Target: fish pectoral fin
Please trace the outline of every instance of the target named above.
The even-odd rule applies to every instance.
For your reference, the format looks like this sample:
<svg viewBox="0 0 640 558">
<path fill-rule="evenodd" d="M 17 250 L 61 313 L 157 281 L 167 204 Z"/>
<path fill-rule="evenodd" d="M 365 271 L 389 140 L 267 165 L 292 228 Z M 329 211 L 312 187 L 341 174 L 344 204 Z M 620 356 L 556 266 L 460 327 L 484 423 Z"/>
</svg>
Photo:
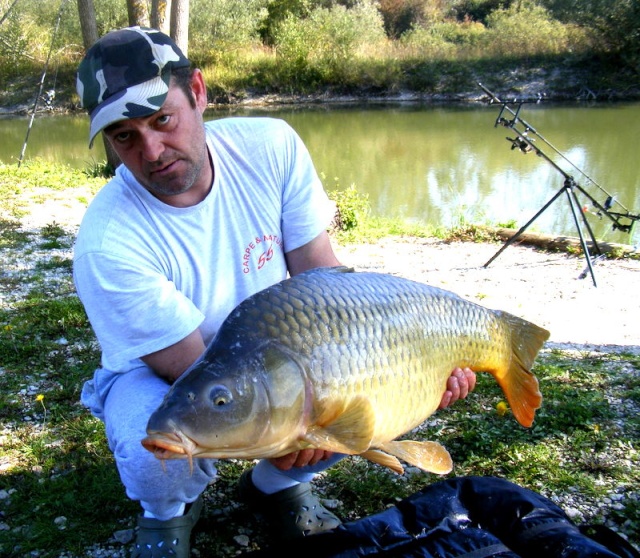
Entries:
<svg viewBox="0 0 640 558">
<path fill-rule="evenodd" d="M 394 456 L 377 449 L 370 449 L 359 455 L 375 463 L 385 466 L 397 473 L 401 475 L 404 473 L 404 469 L 399 460 Z"/>
<path fill-rule="evenodd" d="M 331 405 L 326 405 L 321 417 L 333 417 L 328 422 L 316 424 L 309 427 L 302 440 L 313 447 L 351 455 L 360 454 L 369 449 L 374 432 L 375 424 L 375 413 L 370 401 L 364 397 L 357 397 L 352 400 L 340 411 L 332 412 Z M 332 407 L 342 407 L 341 402 Z"/>
<path fill-rule="evenodd" d="M 449 473 L 453 467 L 453 463 L 449 453 L 441 444 L 431 441 L 422 442 L 405 440 L 403 441 L 393 441 L 387 442 L 378 446 L 381 450 L 394 456 L 403 461 L 419 468 L 425 471 L 441 475 Z"/>
</svg>

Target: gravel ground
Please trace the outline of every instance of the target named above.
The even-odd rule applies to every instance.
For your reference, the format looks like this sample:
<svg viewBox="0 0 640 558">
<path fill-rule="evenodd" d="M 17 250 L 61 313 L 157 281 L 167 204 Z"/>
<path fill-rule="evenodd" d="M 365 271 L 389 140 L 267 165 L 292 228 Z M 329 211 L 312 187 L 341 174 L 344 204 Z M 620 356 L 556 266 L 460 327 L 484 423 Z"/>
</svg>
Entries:
<svg viewBox="0 0 640 558">
<path fill-rule="evenodd" d="M 445 288 L 488 307 L 505 310 L 534 322 L 550 330 L 551 336 L 546 348 L 560 348 L 565 350 L 596 353 L 628 352 L 640 354 L 640 328 L 636 322 L 640 305 L 640 261 L 633 259 L 600 261 L 594 268 L 598 286 L 594 287 L 590 277 L 579 279 L 586 267 L 584 258 L 558 253 L 545 252 L 526 246 L 512 245 L 487 268 L 484 263 L 500 248 L 499 244 L 448 243 L 432 239 L 392 238 L 371 243 L 336 247 L 338 256 L 343 263 L 357 269 L 395 274 Z M 207 539 L 203 532 L 224 532 L 231 543 L 217 554 L 222 557 L 235 556 L 262 545 L 264 536 L 259 527 L 246 520 L 246 516 L 239 514 L 231 483 L 223 482 L 214 484 L 206 494 L 208 511 L 196 533 L 196 546 L 206 548 Z M 613 492 L 603 501 L 590 500 L 582 495 L 569 492 L 554 500 L 578 522 L 597 516 L 603 508 L 616 509 L 624 495 Z M 72 231 L 78 226 L 78 208 L 65 201 L 28 214 L 23 221 L 26 229 L 37 229 L 54 220 Z M 128 547 L 135 533 L 130 529 L 122 529 L 108 542 L 87 547 L 81 556 L 97 558 L 121 558 L 129 555 Z M 64 552 L 59 558 L 77 558 Z M 195 557 L 202 554 L 194 550 Z"/>
</svg>

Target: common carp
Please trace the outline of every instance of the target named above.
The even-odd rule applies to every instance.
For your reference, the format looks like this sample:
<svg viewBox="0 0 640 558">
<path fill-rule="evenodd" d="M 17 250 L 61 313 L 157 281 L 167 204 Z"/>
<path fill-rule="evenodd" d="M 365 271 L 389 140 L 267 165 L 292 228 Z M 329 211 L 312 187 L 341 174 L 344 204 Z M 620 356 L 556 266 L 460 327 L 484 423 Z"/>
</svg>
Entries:
<svg viewBox="0 0 640 558">
<path fill-rule="evenodd" d="M 457 367 L 490 372 L 501 387 L 516 419 L 524 426 L 530 427 L 542 400 L 536 377 L 529 370 L 550 332 L 506 312 L 490 310 L 438 288 L 387 274 L 360 272 L 340 267 L 311 270 L 276 284 L 246 299 L 230 313 L 202 357 L 170 389 L 160 407 L 151 415 L 143 445 L 160 459 L 205 457 L 250 459 L 277 457 L 304 448 L 318 448 L 363 457 L 402 473 L 400 460 L 431 472 L 444 475 L 452 469 L 452 459 L 440 443 L 395 440 L 420 424 L 437 409 L 452 370 Z"/>
</svg>

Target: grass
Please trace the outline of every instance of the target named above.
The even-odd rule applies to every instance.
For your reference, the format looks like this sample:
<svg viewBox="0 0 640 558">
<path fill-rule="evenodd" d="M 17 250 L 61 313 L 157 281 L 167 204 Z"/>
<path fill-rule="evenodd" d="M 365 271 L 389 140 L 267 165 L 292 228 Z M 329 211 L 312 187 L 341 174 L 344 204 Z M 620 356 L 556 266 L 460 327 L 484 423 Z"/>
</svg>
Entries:
<svg viewBox="0 0 640 558">
<path fill-rule="evenodd" d="M 24 230 L 13 215 L 16 204 L 21 207 L 31 188 L 40 188 L 32 179 L 5 180 L 2 187 L 16 194 L 1 200 L 0 239 L 0 342 L 0 556 L 81 557 L 95 544 L 117 551 L 123 547 L 112 535 L 134 528 L 138 506 L 127 499 L 117 474 L 102 424 L 78 403 L 81 386 L 99 364 L 99 348 L 74 289 L 71 274 L 71 250 L 74 232 L 53 221 L 37 230 Z M 450 450 L 455 464 L 454 475 L 497 475 L 542 493 L 562 506 L 577 508 L 576 522 L 606 523 L 628 537 L 636 545 L 640 544 L 640 501 L 637 490 L 640 480 L 640 355 L 547 351 L 541 354 L 534 369 L 540 381 L 545 400 L 531 429 L 520 428 L 509 411 L 505 413 L 502 393 L 490 376 L 481 374 L 474 395 L 433 417 L 412 435 L 419 439 L 437 439 Z M 317 483 L 320 493 L 336 505 L 336 512 L 345 519 L 356 519 L 379 511 L 438 479 L 410 469 L 403 478 L 358 458 L 349 458 L 330 470 Z M 220 465 L 220 479 L 206 491 L 206 511 L 194 534 L 195 546 L 202 558 L 231 556 L 265 545 L 268 533 L 234 501 L 236 478 L 250 463 L 231 460 Z M 363 216 L 367 211 L 353 191 L 347 194 Z M 364 218 L 353 230 L 372 225 Z M 70 187 L 64 195 L 76 195 Z"/>
</svg>

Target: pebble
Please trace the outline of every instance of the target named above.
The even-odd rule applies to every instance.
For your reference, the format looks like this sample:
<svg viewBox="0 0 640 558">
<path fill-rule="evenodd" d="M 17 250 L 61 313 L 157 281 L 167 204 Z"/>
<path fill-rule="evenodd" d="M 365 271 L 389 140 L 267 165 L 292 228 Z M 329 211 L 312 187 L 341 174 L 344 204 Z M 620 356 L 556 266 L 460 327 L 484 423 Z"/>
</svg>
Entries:
<svg viewBox="0 0 640 558">
<path fill-rule="evenodd" d="M 248 547 L 250 542 L 249 536 L 245 535 L 238 535 L 234 537 L 234 541 L 240 546 L 244 547 Z"/>
<path fill-rule="evenodd" d="M 581 519 L 582 517 L 582 513 L 579 509 L 571 507 L 567 508 L 565 508 L 565 512 L 571 519 L 575 521 Z"/>
<path fill-rule="evenodd" d="M 0 491 L 0 500 L 4 500 L 9 499 L 12 494 L 16 492 L 16 489 L 12 489 L 6 490 L 7 489 L 3 489 L 1 490 Z"/>
<path fill-rule="evenodd" d="M 321 503 L 328 509 L 330 509 L 334 510 L 339 508 L 342 504 L 343 503 L 339 500 L 335 499 L 320 499 Z"/>
<path fill-rule="evenodd" d="M 135 532 L 134 529 L 123 529 L 125 530 L 120 530 L 113 533 L 113 537 L 116 541 L 121 544 L 127 544 L 133 541 Z"/>
</svg>

